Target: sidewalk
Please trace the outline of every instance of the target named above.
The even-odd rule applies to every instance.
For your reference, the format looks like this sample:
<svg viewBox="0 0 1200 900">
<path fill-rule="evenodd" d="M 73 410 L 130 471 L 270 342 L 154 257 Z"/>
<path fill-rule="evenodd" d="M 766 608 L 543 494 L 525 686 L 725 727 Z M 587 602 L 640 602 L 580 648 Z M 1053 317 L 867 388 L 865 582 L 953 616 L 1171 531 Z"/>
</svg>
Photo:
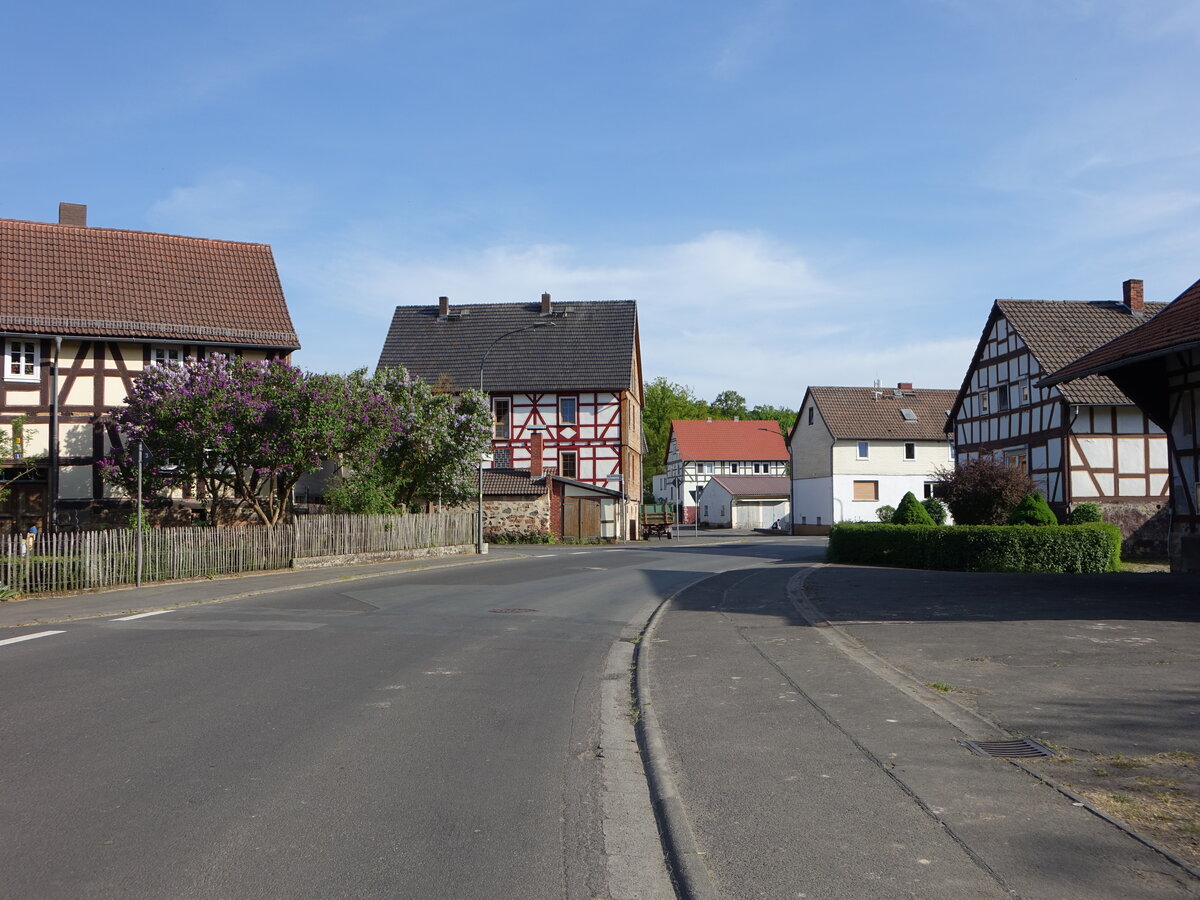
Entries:
<svg viewBox="0 0 1200 900">
<path fill-rule="evenodd" d="M 658 731 L 697 846 L 705 861 L 714 897 L 915 898 L 1010 897 L 1091 900 L 1200 896 L 1200 880 L 1011 763 L 973 756 L 957 740 L 1004 737 L 987 717 L 1010 730 L 1107 753 L 1149 753 L 1198 746 L 1194 700 L 1200 618 L 1194 610 L 1195 582 L 1177 583 L 1172 576 L 1005 576 L 777 565 L 710 578 L 677 598 L 652 631 L 643 659 L 651 699 L 645 723 Z M 789 589 L 799 605 L 811 598 L 836 627 L 811 627 L 789 599 Z M 950 686 L 949 698 L 922 685 L 926 682 Z M 879 657 L 912 674 L 907 679 Z"/>
</svg>

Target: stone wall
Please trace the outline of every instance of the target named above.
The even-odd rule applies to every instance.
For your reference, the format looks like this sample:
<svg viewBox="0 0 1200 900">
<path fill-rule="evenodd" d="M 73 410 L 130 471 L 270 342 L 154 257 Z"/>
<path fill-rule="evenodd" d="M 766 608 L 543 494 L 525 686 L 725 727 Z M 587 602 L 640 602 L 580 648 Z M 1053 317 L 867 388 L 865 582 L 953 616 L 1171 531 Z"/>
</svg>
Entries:
<svg viewBox="0 0 1200 900">
<path fill-rule="evenodd" d="M 484 530 L 485 540 L 494 540 L 496 535 L 535 534 L 545 534 L 550 532 L 550 498 L 548 494 L 537 496 L 492 496 L 484 498 Z"/>
<path fill-rule="evenodd" d="M 1168 542 L 1170 527 L 1170 511 L 1165 501 L 1140 503 L 1100 502 L 1103 520 L 1118 526 L 1122 534 L 1122 556 L 1131 559 L 1143 558 L 1164 559 L 1168 557 Z"/>
</svg>

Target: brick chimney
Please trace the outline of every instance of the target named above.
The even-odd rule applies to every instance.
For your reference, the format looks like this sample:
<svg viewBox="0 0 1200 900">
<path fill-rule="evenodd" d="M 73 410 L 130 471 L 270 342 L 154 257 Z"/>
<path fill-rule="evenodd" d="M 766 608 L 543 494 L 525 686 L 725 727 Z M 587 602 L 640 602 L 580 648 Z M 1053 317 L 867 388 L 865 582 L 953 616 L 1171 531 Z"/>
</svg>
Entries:
<svg viewBox="0 0 1200 900">
<path fill-rule="evenodd" d="M 551 295 L 548 293 L 541 293 L 541 315 L 551 315 Z"/>
<path fill-rule="evenodd" d="M 440 296 L 439 299 L 438 315 L 441 317 L 446 317 L 449 312 L 449 298 L 445 296 Z"/>
<path fill-rule="evenodd" d="M 87 227 L 87 209 L 86 205 L 63 202 L 59 204 L 59 224 L 78 227 Z"/>
<path fill-rule="evenodd" d="M 1143 281 L 1139 279 L 1130 279 L 1123 282 L 1123 304 L 1131 314 L 1141 314 L 1144 309 L 1144 302 Z"/>
<path fill-rule="evenodd" d="M 912 383 L 907 382 L 903 382 L 897 384 L 897 389 L 903 391 L 912 391 L 913 387 Z"/>
<path fill-rule="evenodd" d="M 540 430 L 533 430 L 530 441 L 530 472 L 532 478 L 538 478 L 542 476 L 543 472 L 543 438 Z"/>
</svg>

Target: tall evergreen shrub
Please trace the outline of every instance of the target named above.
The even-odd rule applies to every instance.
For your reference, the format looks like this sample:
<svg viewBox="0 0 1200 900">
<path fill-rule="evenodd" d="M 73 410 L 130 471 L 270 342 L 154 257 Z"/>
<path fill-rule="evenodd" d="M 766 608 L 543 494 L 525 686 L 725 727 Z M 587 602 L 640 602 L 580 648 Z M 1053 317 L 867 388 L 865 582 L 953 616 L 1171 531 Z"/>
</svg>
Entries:
<svg viewBox="0 0 1200 900">
<path fill-rule="evenodd" d="M 1013 525 L 1031 525 L 1035 526 L 1058 525 L 1058 520 L 1042 495 L 1038 492 L 1034 492 L 1023 498 L 1010 515 L 1006 524 Z"/>
<path fill-rule="evenodd" d="M 907 492 L 901 500 L 891 521 L 892 525 L 935 525 L 934 521 L 912 492 Z"/>
</svg>

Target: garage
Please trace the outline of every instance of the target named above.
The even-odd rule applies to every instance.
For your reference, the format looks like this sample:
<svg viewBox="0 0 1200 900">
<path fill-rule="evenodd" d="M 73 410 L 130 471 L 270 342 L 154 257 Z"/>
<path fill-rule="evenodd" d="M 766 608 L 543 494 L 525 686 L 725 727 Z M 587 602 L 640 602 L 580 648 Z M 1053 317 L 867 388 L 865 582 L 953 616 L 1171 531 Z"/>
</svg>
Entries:
<svg viewBox="0 0 1200 900">
<path fill-rule="evenodd" d="M 722 475 L 711 478 L 698 497 L 699 521 L 711 527 L 719 527 L 744 529 L 769 528 L 778 520 L 789 515 L 790 483 L 787 477 L 763 475 L 733 476 Z"/>
</svg>

